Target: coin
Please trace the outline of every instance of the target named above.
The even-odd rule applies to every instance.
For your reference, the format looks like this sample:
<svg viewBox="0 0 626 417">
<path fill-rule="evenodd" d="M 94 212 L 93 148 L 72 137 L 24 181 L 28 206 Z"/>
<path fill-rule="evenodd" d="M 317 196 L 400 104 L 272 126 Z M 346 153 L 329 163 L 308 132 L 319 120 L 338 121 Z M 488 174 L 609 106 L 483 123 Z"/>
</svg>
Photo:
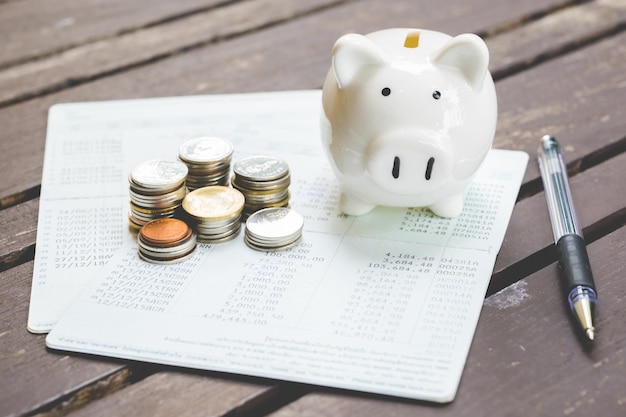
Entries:
<svg viewBox="0 0 626 417">
<path fill-rule="evenodd" d="M 154 219 L 174 216 L 177 209 L 181 204 L 187 192 L 185 182 L 188 172 L 186 165 L 179 161 L 151 160 L 138 164 L 129 175 L 130 221 L 135 226 L 144 224 Z"/>
<path fill-rule="evenodd" d="M 164 218 L 150 221 L 144 224 L 139 231 L 137 239 L 139 256 L 146 261 L 154 263 L 169 263 L 180 262 L 188 257 L 196 249 L 196 235 L 188 225 L 182 220 L 171 218 Z"/>
<path fill-rule="evenodd" d="M 230 158 L 233 152 L 233 147 L 232 143 L 224 139 L 216 137 L 201 137 L 189 140 L 179 147 L 179 157 L 182 161 L 197 165 L 201 167 L 208 162 L 219 162 L 225 159 Z"/>
<path fill-rule="evenodd" d="M 261 209 L 266 208 L 280 206 L 288 206 L 290 195 L 288 188 L 291 182 L 291 178 L 288 165 L 285 161 L 279 158 L 268 156 L 252 156 L 236 162 L 233 168 L 234 175 L 231 179 L 231 183 L 232 187 L 242 192 L 245 197 L 245 205 L 243 214 L 244 218 Z"/>
<path fill-rule="evenodd" d="M 192 257 L 194 254 L 192 250 L 191 252 L 182 256 L 171 258 L 167 258 L 165 259 L 157 257 L 153 257 L 143 252 L 139 252 L 140 258 L 148 262 L 155 264 L 161 264 L 165 265 L 179 263 L 184 261 Z"/>
<path fill-rule="evenodd" d="M 245 243 L 254 249 L 261 250 L 272 250 L 283 249 L 292 245 L 301 238 L 304 221 L 303 217 L 294 210 L 289 208 L 280 207 L 261 209 L 253 214 L 246 220 Z"/>
<path fill-rule="evenodd" d="M 182 240 L 188 233 L 189 229 L 187 224 L 181 220 L 172 218 L 163 218 L 161 219 L 157 219 L 149 222 L 142 228 L 141 235 L 150 242 L 158 244 L 159 243 L 165 243 Z"/>
<path fill-rule="evenodd" d="M 251 156 L 238 161 L 234 165 L 233 170 L 236 175 L 242 178 L 257 181 L 266 181 L 275 180 L 288 174 L 289 169 L 286 162 L 279 158 L 268 156 Z"/>
<path fill-rule="evenodd" d="M 185 186 L 183 183 L 180 187 L 173 191 L 160 194 L 149 195 L 133 191 L 132 187 L 130 188 L 129 193 L 130 199 L 138 206 L 147 209 L 170 208 L 173 206 L 179 206 L 186 194 Z"/>
<path fill-rule="evenodd" d="M 179 149 L 178 158 L 187 166 L 189 171 L 187 177 L 187 187 L 192 191 L 199 188 L 216 185 L 227 185 L 230 172 L 230 164 L 233 151 L 233 146 L 228 140 L 215 137 L 199 137 L 185 142 Z"/>
<path fill-rule="evenodd" d="M 183 201 L 182 206 L 185 211 L 194 218 L 202 221 L 221 220 L 233 217 L 241 213 L 245 202 L 244 196 L 237 190 L 224 186 L 210 186 L 197 189 L 188 194 Z"/>
<path fill-rule="evenodd" d="M 178 187 L 184 180 L 188 173 L 188 169 L 186 165 L 178 161 L 158 160 L 150 160 L 137 165 L 132 171 L 130 177 L 130 182 L 136 184 L 137 186 L 149 189 L 168 187 Z"/>
<path fill-rule="evenodd" d="M 251 179 L 247 179 L 236 175 L 231 178 L 231 183 L 233 187 L 238 189 L 246 194 L 270 194 L 287 188 L 290 184 L 290 174 L 288 173 L 272 181 L 259 181 Z"/>
</svg>

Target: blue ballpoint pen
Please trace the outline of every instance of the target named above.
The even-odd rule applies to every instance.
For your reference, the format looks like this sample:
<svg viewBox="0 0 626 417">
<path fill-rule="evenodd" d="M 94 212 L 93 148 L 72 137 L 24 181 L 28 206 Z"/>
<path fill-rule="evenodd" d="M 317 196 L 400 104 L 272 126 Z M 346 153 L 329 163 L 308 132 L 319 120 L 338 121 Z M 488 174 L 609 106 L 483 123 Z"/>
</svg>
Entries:
<svg viewBox="0 0 626 417">
<path fill-rule="evenodd" d="M 595 336 L 594 319 L 594 311 L 597 298 L 596 290 L 584 240 L 576 216 L 567 177 L 567 172 L 563 159 L 561 150 L 555 138 L 549 135 L 542 136 L 538 152 L 538 160 L 542 178 L 558 256 L 559 267 L 565 288 L 568 294 L 568 302 L 573 313 L 589 340 L 593 340 Z"/>
</svg>

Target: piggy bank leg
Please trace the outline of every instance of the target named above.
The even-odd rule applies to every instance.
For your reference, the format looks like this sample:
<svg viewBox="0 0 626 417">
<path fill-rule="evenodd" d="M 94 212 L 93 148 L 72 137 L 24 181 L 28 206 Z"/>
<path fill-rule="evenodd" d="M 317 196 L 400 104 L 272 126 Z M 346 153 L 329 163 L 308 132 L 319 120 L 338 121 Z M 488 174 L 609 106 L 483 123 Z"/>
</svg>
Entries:
<svg viewBox="0 0 626 417">
<path fill-rule="evenodd" d="M 361 199 L 347 194 L 342 192 L 339 203 L 340 209 L 344 214 L 358 216 L 363 215 L 368 213 L 377 206 Z"/>
<path fill-rule="evenodd" d="M 433 213 L 441 217 L 451 218 L 456 217 L 461 214 L 463 207 L 464 200 L 462 194 L 458 194 L 433 204 L 428 207 Z"/>
</svg>

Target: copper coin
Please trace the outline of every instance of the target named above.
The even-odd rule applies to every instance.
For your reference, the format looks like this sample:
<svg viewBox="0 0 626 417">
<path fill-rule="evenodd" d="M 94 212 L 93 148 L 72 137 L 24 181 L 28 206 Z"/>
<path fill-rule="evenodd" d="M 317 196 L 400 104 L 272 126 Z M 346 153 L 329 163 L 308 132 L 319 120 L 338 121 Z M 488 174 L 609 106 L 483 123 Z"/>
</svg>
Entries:
<svg viewBox="0 0 626 417">
<path fill-rule="evenodd" d="M 165 244 L 179 241 L 187 236 L 189 231 L 189 228 L 187 224 L 181 220 L 172 218 L 161 218 L 146 223 L 141 229 L 140 233 L 145 240 L 157 244 Z"/>
</svg>

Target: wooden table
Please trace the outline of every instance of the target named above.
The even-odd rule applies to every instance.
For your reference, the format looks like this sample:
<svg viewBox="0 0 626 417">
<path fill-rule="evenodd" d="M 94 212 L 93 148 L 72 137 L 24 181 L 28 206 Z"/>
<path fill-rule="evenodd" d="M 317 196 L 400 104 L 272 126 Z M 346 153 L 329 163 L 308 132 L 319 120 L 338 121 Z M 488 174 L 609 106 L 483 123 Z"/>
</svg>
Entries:
<svg viewBox="0 0 626 417">
<path fill-rule="evenodd" d="M 436 416 L 626 416 L 626 227 L 626 1 L 496 0 L 434 2 L 422 0 L 271 0 L 85 1 L 0 0 L 0 151 L 2 180 L 0 184 L 0 415 L 93 416 L 105 415 L 300 416 Z M 455 401 L 444 406 L 335 389 L 81 355 L 64 355 L 45 349 L 44 336 L 27 333 L 26 324 L 31 284 L 48 107 L 55 103 L 166 96 L 320 88 L 329 65 L 330 51 L 335 39 L 347 32 L 363 33 L 396 26 L 422 27 L 450 33 L 475 32 L 483 37 L 491 50 L 491 66 L 499 98 L 499 120 L 494 147 L 524 150 L 532 156 L 494 273 Z M 579 343 L 559 291 L 554 247 L 536 159 L 537 140 L 547 132 L 557 136 L 562 143 L 600 297 L 596 340 L 590 348 Z"/>
</svg>

